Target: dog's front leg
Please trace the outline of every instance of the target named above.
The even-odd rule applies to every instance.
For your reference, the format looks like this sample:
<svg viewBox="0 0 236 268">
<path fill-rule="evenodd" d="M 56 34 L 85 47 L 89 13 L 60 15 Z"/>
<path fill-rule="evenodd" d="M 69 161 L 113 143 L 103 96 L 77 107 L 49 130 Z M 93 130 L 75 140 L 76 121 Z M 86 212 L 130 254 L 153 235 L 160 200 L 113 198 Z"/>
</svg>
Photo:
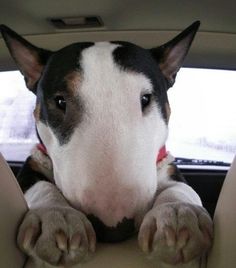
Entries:
<svg viewBox="0 0 236 268">
<path fill-rule="evenodd" d="M 154 204 L 152 208 L 145 216 L 141 225 L 139 233 L 139 243 L 143 251 L 148 253 L 155 259 L 162 263 L 165 268 L 173 265 L 179 267 L 197 267 L 201 262 L 203 257 L 209 249 L 212 243 L 213 229 L 212 221 L 206 210 L 203 207 L 200 199 L 195 191 L 185 183 L 170 181 L 169 179 L 160 184 L 157 196 Z"/>
<path fill-rule="evenodd" d="M 29 209 L 24 218 L 20 226 L 17 238 L 18 245 L 25 253 L 31 257 L 38 267 L 49 264 L 53 266 L 65 265 L 66 267 L 84 261 L 89 254 L 95 250 L 96 236 L 92 226 L 84 214 L 70 206 L 62 194 L 54 184 L 48 181 L 41 180 L 36 183 L 26 191 L 25 196 Z M 24 175 L 21 181 L 21 187 L 26 178 Z"/>
</svg>

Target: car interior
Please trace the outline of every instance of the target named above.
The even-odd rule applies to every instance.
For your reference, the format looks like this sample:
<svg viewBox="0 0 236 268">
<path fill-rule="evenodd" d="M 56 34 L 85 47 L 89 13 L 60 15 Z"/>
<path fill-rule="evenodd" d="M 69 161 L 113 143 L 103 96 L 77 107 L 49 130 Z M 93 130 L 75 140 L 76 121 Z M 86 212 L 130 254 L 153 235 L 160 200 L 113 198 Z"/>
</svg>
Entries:
<svg viewBox="0 0 236 268">
<path fill-rule="evenodd" d="M 0 2 L 0 23 L 8 26 L 35 45 L 51 50 L 56 50 L 74 42 L 119 40 L 132 42 L 145 48 L 151 48 L 165 43 L 196 20 L 201 20 L 201 25 L 184 64 L 184 68 L 223 70 L 231 72 L 236 78 L 236 27 L 235 4 L 233 0 L 200 1 L 188 0 L 181 1 L 129 0 L 120 1 L 112 0 L 87 1 L 79 0 L 24 1 L 14 0 Z M 233 253 L 236 248 L 236 217 L 234 211 L 236 180 L 236 161 L 234 157 L 236 150 L 236 134 L 233 123 L 227 118 L 223 118 L 231 126 L 233 146 L 225 148 L 230 154 L 229 160 L 225 162 L 223 158 L 211 159 L 207 163 L 205 158 L 187 160 L 185 155 L 175 155 L 177 164 L 190 186 L 199 194 L 205 207 L 214 219 L 216 235 L 213 248 L 209 256 L 207 268 L 231 268 L 236 267 L 236 258 Z M 4 153 L 8 145 L 5 136 L 0 134 L 0 163 L 0 197 L 1 201 L 0 214 L 1 219 L 0 228 L 1 239 L 0 244 L 0 267 L 34 268 L 34 264 L 30 263 L 25 264 L 26 258 L 17 248 L 15 240 L 16 231 L 20 221 L 27 208 L 24 198 L 15 179 L 21 168 L 25 159 L 11 158 Z M 117 245 L 101 245 L 99 252 L 92 260 L 80 267 L 157 267 L 148 262 L 138 250 L 134 239 Z M 15 71 L 17 67 L 10 56 L 1 36 L 0 38 L 0 73 Z M 222 92 L 222 111 L 227 104 L 223 99 L 225 88 L 221 88 Z M 208 100 L 209 110 L 214 101 L 214 96 Z M 21 149 L 13 144 L 13 152 Z M 235 107 L 230 118 L 235 117 Z M 223 148 L 217 145 L 217 153 Z M 0 106 L 3 105 L 0 92 Z M 224 145 L 224 141 L 220 139 L 219 143 Z M 220 122 L 218 126 L 220 133 L 221 129 Z M 235 84 L 231 86 L 236 91 Z M 2 87 L 0 91 L 5 91 Z"/>
</svg>

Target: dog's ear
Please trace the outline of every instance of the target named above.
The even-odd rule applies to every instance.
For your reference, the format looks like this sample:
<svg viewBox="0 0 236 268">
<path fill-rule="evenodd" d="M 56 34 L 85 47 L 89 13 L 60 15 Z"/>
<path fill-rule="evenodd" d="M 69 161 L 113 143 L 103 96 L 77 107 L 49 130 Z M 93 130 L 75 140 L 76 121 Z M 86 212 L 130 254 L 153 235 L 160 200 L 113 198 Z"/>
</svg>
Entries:
<svg viewBox="0 0 236 268">
<path fill-rule="evenodd" d="M 170 41 L 159 47 L 151 49 L 150 52 L 157 62 L 163 74 L 166 78 L 168 82 L 169 86 L 171 86 L 174 84 L 176 75 L 183 63 L 184 59 L 187 54 L 196 33 L 200 25 L 200 21 L 196 21 L 173 39 Z"/>
<path fill-rule="evenodd" d="M 30 43 L 8 27 L 4 25 L 0 25 L 0 30 L 8 48 L 19 69 L 23 75 L 25 79 L 26 84 L 29 89 L 35 93 L 37 83 L 42 73 L 44 67 L 48 59 L 52 52 L 39 48 L 38 48 Z"/>
</svg>

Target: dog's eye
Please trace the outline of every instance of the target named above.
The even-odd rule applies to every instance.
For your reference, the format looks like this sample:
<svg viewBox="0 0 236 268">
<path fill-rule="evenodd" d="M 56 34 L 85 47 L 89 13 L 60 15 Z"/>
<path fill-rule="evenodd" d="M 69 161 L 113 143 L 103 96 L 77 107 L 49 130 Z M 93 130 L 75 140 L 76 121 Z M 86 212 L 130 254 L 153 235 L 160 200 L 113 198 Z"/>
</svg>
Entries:
<svg viewBox="0 0 236 268">
<path fill-rule="evenodd" d="M 62 110 L 65 111 L 66 109 L 66 102 L 63 96 L 58 96 L 56 97 L 55 98 L 55 102 L 57 107 Z"/>
<path fill-rule="evenodd" d="M 149 107 L 150 102 L 151 104 L 152 94 L 145 94 L 141 96 L 141 103 L 142 111 L 144 111 L 144 110 L 148 105 Z"/>
</svg>

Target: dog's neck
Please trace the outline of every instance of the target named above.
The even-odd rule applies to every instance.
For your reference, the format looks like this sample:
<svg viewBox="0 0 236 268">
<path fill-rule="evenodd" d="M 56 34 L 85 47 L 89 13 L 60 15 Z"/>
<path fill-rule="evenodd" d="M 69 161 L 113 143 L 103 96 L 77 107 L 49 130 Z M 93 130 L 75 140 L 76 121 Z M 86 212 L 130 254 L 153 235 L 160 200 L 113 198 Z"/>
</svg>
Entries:
<svg viewBox="0 0 236 268">
<path fill-rule="evenodd" d="M 37 149 L 43 153 L 44 155 L 48 155 L 47 150 L 44 144 L 43 143 L 39 143 L 38 145 L 37 143 Z"/>
</svg>

